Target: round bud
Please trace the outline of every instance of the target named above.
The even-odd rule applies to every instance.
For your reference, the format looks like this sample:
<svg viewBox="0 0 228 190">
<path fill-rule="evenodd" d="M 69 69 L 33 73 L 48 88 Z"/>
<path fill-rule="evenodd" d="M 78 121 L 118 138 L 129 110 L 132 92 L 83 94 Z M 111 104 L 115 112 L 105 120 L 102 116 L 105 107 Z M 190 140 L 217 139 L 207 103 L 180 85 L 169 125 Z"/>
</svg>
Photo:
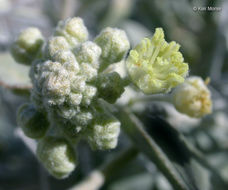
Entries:
<svg viewBox="0 0 228 190">
<path fill-rule="evenodd" d="M 99 65 L 99 58 L 101 54 L 101 49 L 98 45 L 93 42 L 89 41 L 86 41 L 88 42 L 83 43 L 77 53 L 77 60 L 81 63 L 90 63 L 94 68 L 98 69 Z"/>
<path fill-rule="evenodd" d="M 89 106 L 91 103 L 93 99 L 96 95 L 97 91 L 97 88 L 93 86 L 89 85 L 86 85 L 84 92 L 83 91 L 82 105 L 87 106 Z"/>
<path fill-rule="evenodd" d="M 98 72 L 97 74 L 97 69 L 93 68 L 91 64 L 86 63 L 82 63 L 80 66 L 80 73 L 84 76 L 87 81 L 89 81 L 96 76 L 97 76 Z"/>
<path fill-rule="evenodd" d="M 122 79 L 118 73 L 116 72 L 111 72 L 113 73 L 108 73 L 100 74 L 95 81 L 96 85 L 98 89 L 98 97 L 102 98 L 108 102 L 114 104 L 116 101 L 121 95 L 124 91 L 124 84 Z"/>
<path fill-rule="evenodd" d="M 75 153 L 73 149 L 68 143 L 65 139 L 54 137 L 49 137 L 51 136 L 47 137 L 46 137 L 39 141 L 36 152 L 39 160 L 49 172 L 52 175 L 57 178 L 61 179 L 65 178 L 70 175 L 71 172 L 75 169 L 76 165 L 76 158 Z"/>
<path fill-rule="evenodd" d="M 88 36 L 88 33 L 87 28 L 86 28 L 82 19 L 78 17 L 73 17 L 75 18 L 70 18 L 64 21 L 60 21 L 57 26 L 55 31 L 55 35 L 64 36 L 68 42 L 73 48 L 77 46 L 81 43 L 87 40 Z"/>
<path fill-rule="evenodd" d="M 86 86 L 85 80 L 85 76 L 81 75 L 76 75 L 76 77 L 75 75 L 71 81 L 71 91 L 76 93 L 80 93 L 84 91 Z"/>
<path fill-rule="evenodd" d="M 56 108 L 54 108 L 56 112 L 58 115 L 57 117 L 63 118 L 69 120 L 73 117 L 79 112 L 79 108 L 76 107 L 72 105 L 68 104 L 63 104 L 61 105 L 60 105 Z M 53 118 L 54 120 L 56 119 L 54 118 Z"/>
<path fill-rule="evenodd" d="M 126 34 L 124 31 L 116 28 L 112 28 L 108 27 L 103 30 L 102 30 L 100 34 L 96 37 L 95 42 L 101 47 L 102 51 L 101 57 L 106 61 L 110 63 L 113 63 L 121 61 L 129 49 L 130 48 L 130 44 Z"/>
<path fill-rule="evenodd" d="M 211 94 L 209 90 L 203 80 L 199 77 L 189 77 L 184 83 L 180 85 L 174 90 L 172 95 L 173 103 L 177 110 L 182 113 L 189 115 L 189 116 L 198 118 L 211 113 L 212 111 L 212 105 Z"/>
<path fill-rule="evenodd" d="M 63 64 L 64 67 L 68 72 L 72 72 L 74 74 L 78 73 L 79 69 L 79 65 L 74 55 L 71 51 L 58 51 L 54 56 L 53 60 L 62 64 Z"/>
<path fill-rule="evenodd" d="M 80 104 L 82 100 L 82 94 L 78 93 L 73 93 L 72 91 L 69 95 L 68 99 L 68 103 L 73 106 L 77 106 L 80 105 Z"/>
<path fill-rule="evenodd" d="M 80 126 L 84 128 L 91 123 L 92 119 L 93 119 L 93 115 L 91 111 L 88 109 L 84 109 L 86 110 L 80 110 L 82 111 L 77 114 L 76 115 L 73 119 L 74 123 L 78 126 Z"/>
<path fill-rule="evenodd" d="M 30 65 L 36 56 L 37 56 L 41 49 L 44 41 L 43 37 L 41 33 L 38 28 L 30 27 L 32 28 L 28 28 L 20 33 L 18 37 L 12 45 L 11 50 L 11 52 L 13 56 L 16 61 L 23 64 Z"/>
<path fill-rule="evenodd" d="M 59 63 L 58 62 L 46 61 L 43 65 L 43 73 L 41 76 L 40 81 L 42 84 L 42 94 L 45 99 L 45 103 L 49 105 L 57 105 L 62 104 L 65 99 L 65 96 L 69 94 L 70 92 L 70 81 L 68 77 L 68 73 L 63 66 Z"/>
<path fill-rule="evenodd" d="M 43 113 L 37 111 L 35 107 L 31 104 L 24 104 L 18 109 L 17 114 L 17 122 L 18 124 L 22 129 L 26 136 L 36 139 L 41 138 L 44 136 L 48 128 L 49 124 L 46 117 Z"/>
<path fill-rule="evenodd" d="M 93 123 L 89 127 L 87 139 L 89 144 L 93 150 L 97 150 L 95 149 L 102 150 L 106 150 L 115 148 L 117 146 L 118 138 L 120 131 L 120 122 L 113 116 L 109 114 L 104 112 L 95 117 L 95 119 Z"/>
<path fill-rule="evenodd" d="M 52 58 L 53 60 L 54 55 L 59 51 L 65 51 L 63 50 L 67 51 L 71 48 L 70 47 L 67 41 L 64 37 L 60 36 L 58 36 L 50 38 L 46 46 L 46 55 L 48 58 Z"/>
</svg>

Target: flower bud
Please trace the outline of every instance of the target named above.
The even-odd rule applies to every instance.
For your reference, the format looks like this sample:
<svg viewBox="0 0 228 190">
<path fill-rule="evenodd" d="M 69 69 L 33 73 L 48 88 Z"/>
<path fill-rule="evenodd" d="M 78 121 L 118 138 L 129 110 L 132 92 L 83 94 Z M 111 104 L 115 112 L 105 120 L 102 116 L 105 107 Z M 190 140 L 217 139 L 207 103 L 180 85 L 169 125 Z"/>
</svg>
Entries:
<svg viewBox="0 0 228 190">
<path fill-rule="evenodd" d="M 42 138 L 45 134 L 48 128 L 49 124 L 46 117 L 43 113 L 37 111 L 33 105 L 31 104 L 24 104 L 18 109 L 17 114 L 17 122 L 18 124 L 22 129 L 25 135 L 31 138 L 38 139 L 38 138 Z"/>
<path fill-rule="evenodd" d="M 57 52 L 60 51 L 67 51 L 71 48 L 70 47 L 67 41 L 64 37 L 60 36 L 58 36 L 50 38 L 47 44 L 46 45 L 45 52 L 47 57 L 52 59 Z"/>
<path fill-rule="evenodd" d="M 120 122 L 113 116 L 109 114 L 104 112 L 95 117 L 95 119 L 93 123 L 89 127 L 88 137 L 87 138 L 88 142 L 93 150 L 97 150 L 95 149 L 102 150 L 106 150 L 115 148 L 117 146 L 118 138 L 120 131 Z"/>
<path fill-rule="evenodd" d="M 69 94 L 70 92 L 70 81 L 68 77 L 68 73 L 61 64 L 57 62 L 47 61 L 45 63 L 44 61 L 42 68 L 42 72 L 41 74 L 38 82 L 42 84 L 39 85 L 42 86 L 42 94 L 45 99 L 45 104 L 49 105 L 53 105 L 62 104 L 65 99 L 65 96 Z"/>
<path fill-rule="evenodd" d="M 61 179 L 65 178 L 70 175 L 71 172 L 75 169 L 76 165 L 76 158 L 75 153 L 71 146 L 69 145 L 65 139 L 54 137 L 49 137 L 51 136 L 47 137 L 44 137 L 46 138 L 40 140 L 38 144 L 36 153 L 39 160 L 49 172 L 52 175 L 57 178 Z"/>
<path fill-rule="evenodd" d="M 117 72 L 111 72 L 113 73 L 108 73 L 100 74 L 96 80 L 95 81 L 96 85 L 98 89 L 98 97 L 102 98 L 108 102 L 114 104 L 116 101 L 121 95 L 124 91 L 124 86 L 123 81 L 120 76 Z"/>
<path fill-rule="evenodd" d="M 130 46 L 126 33 L 122 30 L 116 28 L 112 28 L 108 27 L 103 30 L 102 30 L 100 34 L 96 37 L 95 42 L 96 43 L 101 47 L 102 51 L 101 57 L 109 64 L 121 61 L 127 52 L 129 50 Z"/>
<path fill-rule="evenodd" d="M 89 106 L 91 103 L 92 99 L 96 96 L 97 90 L 97 88 L 93 86 L 89 85 L 86 85 L 85 89 L 83 93 L 83 94 L 82 104 L 85 106 Z"/>
<path fill-rule="evenodd" d="M 16 61 L 23 64 L 30 65 L 34 59 L 39 53 L 42 47 L 44 41 L 43 37 L 41 33 L 37 28 L 32 27 L 30 28 L 25 29 L 27 30 L 22 31 L 18 37 L 12 45 L 11 50 L 11 52 L 13 56 Z"/>
<path fill-rule="evenodd" d="M 182 55 L 179 50 L 180 45 L 175 42 L 167 43 L 164 38 L 164 33 L 161 28 L 157 28 L 154 35 L 151 39 L 146 38 L 132 50 L 131 50 L 126 62 L 127 69 L 129 74 L 132 81 L 140 90 L 146 94 L 166 93 L 170 91 L 171 89 L 184 82 L 185 78 L 188 73 L 188 64 L 184 63 L 184 59 Z"/>
<path fill-rule="evenodd" d="M 182 113 L 186 114 L 191 117 L 195 117 L 198 118 L 211 113 L 212 111 L 212 105 L 211 94 L 209 90 L 203 80 L 199 77 L 190 77 L 182 84 L 177 87 L 173 92 L 172 99 L 173 99 L 173 103 L 177 110 Z"/>
<path fill-rule="evenodd" d="M 53 56 L 53 60 L 57 62 L 61 63 L 68 72 L 73 72 L 71 73 L 76 74 L 78 73 L 80 68 L 79 69 L 79 65 L 74 55 L 71 51 L 59 51 Z"/>
<path fill-rule="evenodd" d="M 73 119 L 77 126 L 81 126 L 85 128 L 86 126 L 90 124 L 93 118 L 93 114 L 92 114 L 91 110 L 81 110 L 81 112 L 76 115 Z"/>
<path fill-rule="evenodd" d="M 75 93 L 71 92 L 68 98 L 68 102 L 73 106 L 77 106 L 80 105 L 80 104 L 82 100 L 82 94 L 78 93 Z"/>
<path fill-rule="evenodd" d="M 80 66 L 80 70 L 81 68 L 80 72 L 84 77 L 85 75 L 85 79 L 88 81 L 89 81 L 96 76 L 97 76 L 97 69 L 96 69 L 91 66 L 91 64 L 86 63 L 82 63 Z"/>
<path fill-rule="evenodd" d="M 53 120 L 55 120 L 55 117 L 58 117 L 69 120 L 76 115 L 79 111 L 79 109 L 76 109 L 78 108 L 69 104 L 61 104 L 63 105 L 60 105 L 56 108 L 54 108 L 57 114 L 57 116 L 53 116 Z"/>
<path fill-rule="evenodd" d="M 77 75 L 76 77 L 75 75 L 71 82 L 71 90 L 76 93 L 80 93 L 84 91 L 86 86 L 85 79 L 86 78 L 82 75 Z"/>
<path fill-rule="evenodd" d="M 94 68 L 98 69 L 99 65 L 99 58 L 101 54 L 101 48 L 97 45 L 94 43 L 90 41 L 86 41 L 88 42 L 83 43 L 77 53 L 77 60 L 81 63 L 90 63 Z"/>
<path fill-rule="evenodd" d="M 76 47 L 81 43 L 87 40 L 88 36 L 88 33 L 87 28 L 86 28 L 82 19 L 78 17 L 73 17 L 75 18 L 70 18 L 64 21 L 60 21 L 57 26 L 55 31 L 55 35 L 62 36 L 64 36 L 73 49 L 75 47 Z"/>
</svg>

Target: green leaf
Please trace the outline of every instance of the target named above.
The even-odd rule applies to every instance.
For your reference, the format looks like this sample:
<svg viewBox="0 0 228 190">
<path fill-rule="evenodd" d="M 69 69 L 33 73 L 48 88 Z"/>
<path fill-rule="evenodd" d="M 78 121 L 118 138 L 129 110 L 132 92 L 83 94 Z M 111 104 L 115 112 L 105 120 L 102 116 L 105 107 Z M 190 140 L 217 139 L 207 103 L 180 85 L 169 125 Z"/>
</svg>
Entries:
<svg viewBox="0 0 228 190">
<path fill-rule="evenodd" d="M 30 79 L 29 78 L 29 67 L 19 64 L 14 61 L 12 57 L 9 53 L 1 53 L 0 56 L 0 61 L 1 59 L 0 65 L 1 69 L 0 70 L 0 86 L 1 86 L 10 90 L 14 93 L 16 94 L 23 95 L 28 95 L 31 87 Z"/>
</svg>

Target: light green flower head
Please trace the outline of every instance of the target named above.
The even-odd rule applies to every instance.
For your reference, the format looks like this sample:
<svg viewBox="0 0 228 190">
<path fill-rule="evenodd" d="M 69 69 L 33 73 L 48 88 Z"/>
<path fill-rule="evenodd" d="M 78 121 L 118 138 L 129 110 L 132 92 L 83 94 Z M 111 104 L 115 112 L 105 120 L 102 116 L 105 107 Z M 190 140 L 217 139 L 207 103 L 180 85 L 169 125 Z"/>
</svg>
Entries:
<svg viewBox="0 0 228 190">
<path fill-rule="evenodd" d="M 170 91 L 171 89 L 184 82 L 185 78 L 188 73 L 188 64 L 184 62 L 184 59 L 180 51 L 179 52 L 180 45 L 175 42 L 168 43 L 164 38 L 164 32 L 162 28 L 157 28 L 152 39 L 146 38 L 132 50 L 131 50 L 126 62 L 127 68 L 132 81 L 136 86 L 146 94 L 166 93 Z"/>
</svg>

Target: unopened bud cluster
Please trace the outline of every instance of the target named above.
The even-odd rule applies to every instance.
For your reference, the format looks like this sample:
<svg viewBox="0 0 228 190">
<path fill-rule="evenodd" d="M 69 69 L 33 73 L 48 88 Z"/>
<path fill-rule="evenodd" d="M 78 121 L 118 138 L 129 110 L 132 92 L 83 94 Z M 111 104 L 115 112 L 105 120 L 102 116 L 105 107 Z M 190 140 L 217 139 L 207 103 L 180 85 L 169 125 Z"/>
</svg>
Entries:
<svg viewBox="0 0 228 190">
<path fill-rule="evenodd" d="M 38 139 L 37 155 L 39 159 L 51 174 L 58 178 L 63 178 L 69 175 L 74 169 L 76 165 L 75 143 L 82 138 L 87 140 L 92 149 L 97 149 L 101 150 L 112 149 L 116 147 L 120 129 L 120 122 L 110 113 L 105 108 L 105 101 L 109 103 L 115 103 L 124 91 L 124 81 L 117 72 L 101 72 L 109 65 L 122 60 L 130 47 L 128 39 L 124 31 L 116 28 L 106 28 L 92 41 L 88 41 L 88 32 L 81 18 L 74 17 L 58 23 L 53 35 L 44 43 L 44 38 L 39 30 L 35 28 L 30 28 L 22 32 L 16 40 L 12 47 L 12 54 L 17 62 L 24 64 L 31 65 L 30 76 L 33 86 L 31 93 L 31 103 L 21 106 L 18 112 L 18 123 L 28 137 Z"/>
</svg>

